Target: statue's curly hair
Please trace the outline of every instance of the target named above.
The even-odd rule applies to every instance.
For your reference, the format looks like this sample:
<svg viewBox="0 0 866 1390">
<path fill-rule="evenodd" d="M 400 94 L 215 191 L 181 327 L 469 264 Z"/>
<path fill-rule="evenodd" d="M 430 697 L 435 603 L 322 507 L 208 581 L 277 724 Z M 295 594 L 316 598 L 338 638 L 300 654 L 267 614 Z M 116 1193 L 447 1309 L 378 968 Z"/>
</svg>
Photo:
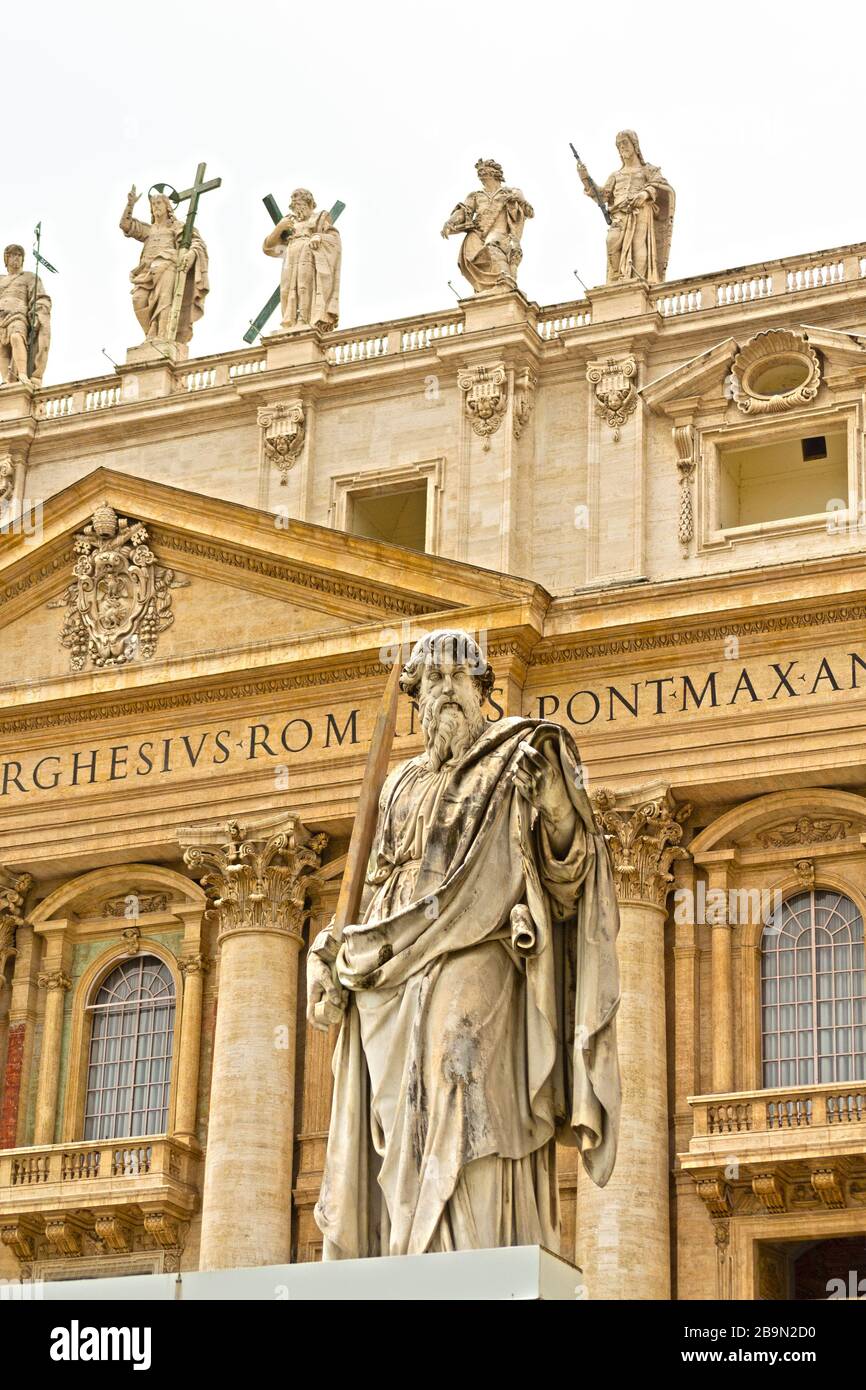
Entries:
<svg viewBox="0 0 866 1390">
<path fill-rule="evenodd" d="M 439 629 L 427 634 L 416 642 L 400 676 L 400 687 L 415 703 L 423 671 L 429 658 L 436 660 L 443 649 L 449 649 L 454 660 L 459 660 L 469 668 L 476 682 L 482 701 L 489 696 L 496 677 L 481 647 L 469 633 L 460 629 Z"/>
<path fill-rule="evenodd" d="M 314 208 L 316 204 L 314 196 L 311 191 L 302 187 L 293 190 L 290 196 L 290 205 L 297 197 L 305 201 Z"/>
<path fill-rule="evenodd" d="M 6 246 L 3 252 L 4 264 L 7 257 L 12 253 L 16 252 L 22 256 L 22 258 L 26 258 L 26 253 L 24 247 L 16 243 L 13 243 Z"/>
<path fill-rule="evenodd" d="M 502 166 L 494 159 L 481 159 L 477 160 L 475 168 L 480 178 L 485 171 L 491 172 L 500 182 L 504 182 L 504 174 Z"/>
</svg>

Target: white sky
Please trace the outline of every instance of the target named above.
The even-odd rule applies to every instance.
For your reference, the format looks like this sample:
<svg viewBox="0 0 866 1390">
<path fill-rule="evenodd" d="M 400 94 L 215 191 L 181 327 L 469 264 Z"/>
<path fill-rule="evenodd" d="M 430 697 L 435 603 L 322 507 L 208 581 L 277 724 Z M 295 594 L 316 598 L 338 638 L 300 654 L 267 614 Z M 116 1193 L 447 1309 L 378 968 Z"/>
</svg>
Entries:
<svg viewBox="0 0 866 1390">
<path fill-rule="evenodd" d="M 47 384 L 109 372 L 103 347 L 119 362 L 141 337 L 131 309 L 128 275 L 141 249 L 117 228 L 130 183 L 144 191 L 158 180 L 187 188 L 201 159 L 224 186 L 203 198 L 197 223 L 209 247 L 211 292 L 190 349 L 195 356 L 244 346 L 241 335 L 278 282 L 279 262 L 264 258 L 259 247 L 270 222 L 260 198 L 271 191 L 284 210 L 292 187 L 309 186 L 323 207 L 344 200 L 341 328 L 448 307 L 456 302 L 447 281 L 469 294 L 455 263 L 460 238 L 440 239 L 440 228 L 456 202 L 475 186 L 476 158 L 496 157 L 536 209 L 525 230 L 519 284 L 541 305 L 581 296 L 574 268 L 589 286 L 604 279 L 604 222 L 580 188 L 567 142 L 573 140 L 599 184 L 618 165 L 613 136 L 623 126 L 637 129 L 646 160 L 659 164 L 677 191 L 678 206 L 669 274 L 672 279 L 864 239 L 864 6 L 840 1 L 712 5 L 669 0 L 567 5 L 542 0 L 417 4 L 372 0 L 295 4 L 270 0 L 212 0 L 206 4 L 42 0 L 3 41 L 4 170 L 0 240 L 32 246 L 32 228 L 42 219 L 44 254 L 62 273 L 46 277 L 55 305 Z"/>
</svg>

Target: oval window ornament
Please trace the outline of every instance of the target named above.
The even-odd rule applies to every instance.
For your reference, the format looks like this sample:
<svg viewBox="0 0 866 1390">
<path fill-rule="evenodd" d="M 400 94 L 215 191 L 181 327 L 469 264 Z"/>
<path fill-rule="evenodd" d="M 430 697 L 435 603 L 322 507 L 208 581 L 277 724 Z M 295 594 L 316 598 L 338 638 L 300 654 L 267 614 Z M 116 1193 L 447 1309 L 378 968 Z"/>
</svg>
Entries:
<svg viewBox="0 0 866 1390">
<path fill-rule="evenodd" d="M 779 413 L 815 399 L 820 386 L 821 374 L 818 356 L 805 337 L 786 330 L 769 330 L 756 335 L 740 350 L 733 362 L 733 398 L 741 411 L 748 414 Z"/>
</svg>

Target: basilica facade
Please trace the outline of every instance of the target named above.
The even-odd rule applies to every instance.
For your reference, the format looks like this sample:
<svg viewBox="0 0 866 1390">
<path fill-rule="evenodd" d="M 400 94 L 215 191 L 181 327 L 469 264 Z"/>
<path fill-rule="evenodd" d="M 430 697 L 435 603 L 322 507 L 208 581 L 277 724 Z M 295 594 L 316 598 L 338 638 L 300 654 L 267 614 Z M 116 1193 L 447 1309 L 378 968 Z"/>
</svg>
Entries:
<svg viewBox="0 0 866 1390">
<path fill-rule="evenodd" d="M 866 243 L 662 284 L 616 279 L 579 301 L 539 307 L 507 279 L 445 311 L 348 330 L 313 325 L 207 358 L 137 348 L 114 375 L 49 387 L 14 381 L 0 389 L 0 481 L 6 507 L 0 566 L 0 1276 L 48 1280 L 315 1261 L 322 1251 L 314 1214 L 328 1132 L 334 1035 L 307 1027 L 302 994 L 305 949 L 335 908 L 374 722 L 389 668 L 423 632 L 448 624 L 473 633 L 495 671 L 487 720 L 523 713 L 561 723 L 578 741 L 596 816 L 610 846 L 620 910 L 622 1120 L 617 1164 L 606 1188 L 588 1182 L 571 1148 L 559 1155 L 562 1253 L 581 1267 L 588 1299 L 825 1298 L 866 1266 L 866 445 Z M 409 702 L 402 702 L 393 757 L 418 752 L 422 737 Z"/>
</svg>

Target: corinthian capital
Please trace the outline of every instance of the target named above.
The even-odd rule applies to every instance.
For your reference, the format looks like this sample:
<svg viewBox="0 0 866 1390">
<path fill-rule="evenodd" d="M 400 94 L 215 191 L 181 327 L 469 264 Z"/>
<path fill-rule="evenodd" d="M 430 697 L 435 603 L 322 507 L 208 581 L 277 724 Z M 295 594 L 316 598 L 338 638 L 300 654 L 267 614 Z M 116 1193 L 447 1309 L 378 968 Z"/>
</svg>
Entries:
<svg viewBox="0 0 866 1390">
<path fill-rule="evenodd" d="M 33 882 L 31 875 L 9 870 L 0 865 L 0 991 L 3 987 L 6 962 L 16 954 L 15 944 L 17 928 L 23 924 L 22 910 L 26 896 Z"/>
<path fill-rule="evenodd" d="M 320 884 L 316 874 L 328 837 L 324 833 L 310 834 L 296 816 L 288 815 L 277 828 L 244 828 L 236 820 L 227 823 L 224 839 L 215 844 L 186 845 L 183 860 L 203 885 L 219 915 L 219 938 L 234 932 L 269 931 L 289 934 L 301 942 L 309 892 Z"/>
<path fill-rule="evenodd" d="M 680 846 L 683 833 L 683 823 L 692 811 L 687 802 L 677 806 L 669 792 L 631 806 L 617 807 L 615 793 L 602 787 L 591 796 L 597 820 L 605 836 L 612 858 L 617 895 L 620 902 L 642 902 L 663 908 L 673 880 L 670 868 L 674 860 L 685 856 L 687 851 Z"/>
</svg>

